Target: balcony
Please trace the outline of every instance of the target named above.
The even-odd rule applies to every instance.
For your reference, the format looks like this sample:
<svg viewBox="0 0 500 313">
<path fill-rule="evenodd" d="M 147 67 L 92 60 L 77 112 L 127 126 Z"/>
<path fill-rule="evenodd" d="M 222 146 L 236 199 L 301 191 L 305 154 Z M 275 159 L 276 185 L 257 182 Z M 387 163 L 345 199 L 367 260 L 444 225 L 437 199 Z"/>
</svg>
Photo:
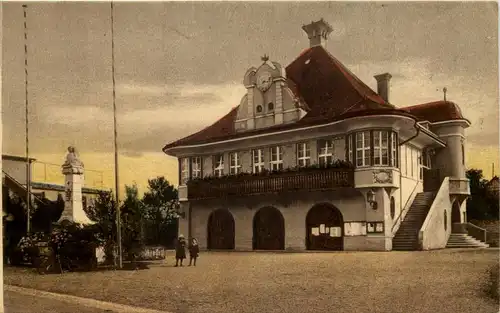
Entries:
<svg viewBox="0 0 500 313">
<path fill-rule="evenodd" d="M 190 200 L 195 200 L 221 198 L 236 196 L 246 196 L 298 191 L 309 191 L 328 190 L 345 187 L 354 187 L 354 173 L 353 169 L 339 168 L 325 168 L 321 169 L 305 169 L 301 171 L 286 171 L 264 175 L 253 175 L 245 174 L 241 175 L 190 181 L 187 185 L 187 198 Z"/>
<path fill-rule="evenodd" d="M 452 195 L 460 195 L 469 196 L 470 194 L 470 184 L 469 179 L 465 178 L 454 178 L 450 177 L 449 180 L 449 193 Z"/>
</svg>

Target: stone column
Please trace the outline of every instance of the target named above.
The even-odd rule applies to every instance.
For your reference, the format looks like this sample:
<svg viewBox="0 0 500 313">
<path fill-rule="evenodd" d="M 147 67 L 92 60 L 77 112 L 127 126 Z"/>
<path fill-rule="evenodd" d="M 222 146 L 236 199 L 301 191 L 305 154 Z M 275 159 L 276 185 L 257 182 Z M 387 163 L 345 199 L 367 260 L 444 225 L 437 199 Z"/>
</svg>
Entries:
<svg viewBox="0 0 500 313">
<path fill-rule="evenodd" d="M 65 197 L 64 195 L 65 205 L 64 210 L 59 221 L 67 220 L 73 222 L 85 224 L 91 223 L 91 222 L 86 215 L 83 209 L 82 193 L 82 189 L 84 182 L 84 165 L 79 159 L 75 148 L 69 146 L 68 150 L 69 152 L 66 158 L 66 162 L 62 166 L 62 172 L 65 176 Z"/>
</svg>

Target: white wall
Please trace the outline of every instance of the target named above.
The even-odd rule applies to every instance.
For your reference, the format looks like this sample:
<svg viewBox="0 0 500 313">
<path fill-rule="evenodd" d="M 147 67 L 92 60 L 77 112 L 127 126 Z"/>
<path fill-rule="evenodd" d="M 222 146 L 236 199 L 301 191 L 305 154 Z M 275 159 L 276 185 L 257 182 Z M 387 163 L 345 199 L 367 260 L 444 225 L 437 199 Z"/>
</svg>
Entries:
<svg viewBox="0 0 500 313">
<path fill-rule="evenodd" d="M 16 161 L 12 160 L 2 159 L 2 163 L 3 165 L 2 169 L 9 175 L 11 176 L 20 183 L 22 184 L 26 184 L 26 163 L 22 161 Z"/>
<path fill-rule="evenodd" d="M 419 163 L 419 158 L 421 154 L 421 150 L 413 146 L 405 144 L 400 149 L 400 161 L 401 179 L 401 183 L 399 195 L 399 213 L 396 209 L 396 216 L 398 216 L 412 194 L 413 191 L 419 193 L 423 191 L 423 187 L 422 180 L 420 176 L 421 167 Z"/>
</svg>

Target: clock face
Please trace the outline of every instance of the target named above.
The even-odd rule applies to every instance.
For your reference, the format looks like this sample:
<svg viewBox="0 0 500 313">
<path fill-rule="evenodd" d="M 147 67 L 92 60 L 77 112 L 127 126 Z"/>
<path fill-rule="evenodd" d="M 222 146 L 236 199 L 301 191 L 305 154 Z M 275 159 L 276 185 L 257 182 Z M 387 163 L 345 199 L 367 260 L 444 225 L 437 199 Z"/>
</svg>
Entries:
<svg viewBox="0 0 500 313">
<path fill-rule="evenodd" d="M 266 72 L 265 72 L 258 76 L 257 81 L 257 87 L 260 91 L 264 92 L 268 90 L 270 87 L 272 83 L 272 77 L 270 73 Z"/>
</svg>

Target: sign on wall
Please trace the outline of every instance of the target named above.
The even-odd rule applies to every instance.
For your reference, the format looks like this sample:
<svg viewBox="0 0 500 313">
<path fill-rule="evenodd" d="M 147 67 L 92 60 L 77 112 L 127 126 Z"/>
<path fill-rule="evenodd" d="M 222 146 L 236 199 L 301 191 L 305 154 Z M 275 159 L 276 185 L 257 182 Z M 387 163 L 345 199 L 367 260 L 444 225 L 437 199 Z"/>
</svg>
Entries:
<svg viewBox="0 0 500 313">
<path fill-rule="evenodd" d="M 344 223 L 344 228 L 345 236 L 355 236 L 366 235 L 366 223 L 364 222 L 348 222 Z"/>
</svg>

